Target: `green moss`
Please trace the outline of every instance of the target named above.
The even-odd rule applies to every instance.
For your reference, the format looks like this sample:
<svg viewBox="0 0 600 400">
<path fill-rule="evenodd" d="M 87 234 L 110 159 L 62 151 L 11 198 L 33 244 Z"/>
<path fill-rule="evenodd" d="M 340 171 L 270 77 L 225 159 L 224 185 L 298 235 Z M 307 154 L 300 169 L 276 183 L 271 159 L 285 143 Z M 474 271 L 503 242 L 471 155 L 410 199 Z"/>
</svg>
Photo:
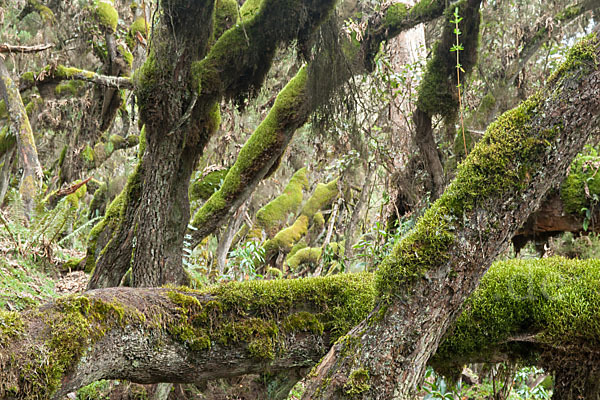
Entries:
<svg viewBox="0 0 600 400">
<path fill-rule="evenodd" d="M 344 387 L 345 393 L 351 396 L 358 395 L 367 391 L 370 389 L 369 379 L 369 375 L 368 370 L 362 368 L 352 370 Z"/>
<path fill-rule="evenodd" d="M 61 82 L 56 86 L 55 91 L 56 95 L 60 96 L 65 95 L 77 96 L 81 89 L 85 86 L 85 82 L 78 80 L 70 80 Z"/>
<path fill-rule="evenodd" d="M 337 186 L 338 178 L 337 178 L 325 184 L 318 183 L 316 188 L 313 194 L 307 201 L 303 207 L 301 214 L 306 216 L 311 219 L 318 211 L 330 206 L 338 195 L 339 191 Z"/>
<path fill-rule="evenodd" d="M 264 168 L 264 158 L 272 156 L 273 147 L 278 145 L 281 139 L 282 129 L 296 113 L 298 105 L 303 99 L 306 80 L 306 69 L 303 67 L 278 95 L 272 108 L 268 115 L 259 125 L 241 150 L 234 165 L 230 169 L 224 180 L 222 187 L 216 192 L 211 197 L 195 215 L 192 222 L 192 226 L 202 226 L 224 210 L 230 204 L 230 200 L 235 198 L 247 188 L 248 182 L 254 175 L 256 170 Z"/>
<path fill-rule="evenodd" d="M 7 345 L 10 339 L 12 339 L 24 333 L 24 324 L 19 313 L 17 312 L 0 310 L 0 350 Z"/>
<path fill-rule="evenodd" d="M 530 130 L 532 118 L 538 113 L 545 98 L 552 95 L 552 87 L 531 97 L 512 110 L 505 113 L 489 126 L 483 138 L 460 166 L 456 178 L 444 193 L 425 214 L 406 238 L 396 245 L 390 256 L 386 258 L 376 273 L 376 287 L 381 296 L 388 299 L 395 296 L 406 297 L 416 281 L 425 277 L 428 270 L 440 267 L 448 260 L 450 249 L 456 245 L 453 232 L 461 228 L 465 217 L 465 213 L 472 211 L 476 205 L 490 198 L 501 198 L 507 193 L 515 197 L 526 188 L 532 176 L 537 173 L 553 141 L 563 128 L 561 124 L 542 130 Z M 588 50 L 583 51 L 581 45 L 576 46 L 564 65 L 559 68 L 559 76 L 570 74 L 573 70 L 588 71 L 588 67 L 574 61 L 577 56 L 589 61 L 591 58 L 589 49 L 595 46 L 585 38 L 583 47 Z"/>
<path fill-rule="evenodd" d="M 305 248 L 299 250 L 292 256 L 287 258 L 286 261 L 290 268 L 294 269 L 303 264 L 317 264 L 321 256 L 322 250 L 320 247 L 314 248 L 305 247 Z"/>
<path fill-rule="evenodd" d="M 190 200 L 194 201 L 201 200 L 207 200 L 220 188 L 229 169 L 223 169 L 210 172 L 201 179 L 192 183 L 189 189 L 189 194 Z"/>
<path fill-rule="evenodd" d="M 513 260 L 495 263 L 483 278 L 478 289 L 465 303 L 464 312 L 457 321 L 453 330 L 440 347 L 435 357 L 435 365 L 455 361 L 459 363 L 474 356 L 483 359 L 497 348 L 504 352 L 516 352 L 517 356 L 527 359 L 535 350 L 534 346 L 503 345 L 508 339 L 532 334 L 536 341 L 566 349 L 572 346 L 580 347 L 582 343 L 590 342 L 597 343 L 600 332 L 600 298 L 598 290 L 600 286 L 600 260 L 571 260 L 559 257 L 536 260 Z"/>
<path fill-rule="evenodd" d="M 248 21 L 257 14 L 260 10 L 261 6 L 264 2 L 263 0 L 246 0 L 240 10 L 240 14 L 242 21 Z"/>
<path fill-rule="evenodd" d="M 385 24 L 388 29 L 401 25 L 408 13 L 408 6 L 403 3 L 395 3 L 390 6 L 387 10 L 385 16 Z"/>
<path fill-rule="evenodd" d="M 129 33 L 134 36 L 136 35 L 134 34 L 140 33 L 144 35 L 146 34 L 146 22 L 144 18 L 145 17 L 138 17 L 138 18 L 134 20 L 129 29 Z"/>
<path fill-rule="evenodd" d="M 600 165 L 600 158 L 595 149 L 589 148 L 587 154 L 579 154 L 570 166 L 569 174 L 561 185 L 560 194 L 563 205 L 566 212 L 581 216 L 585 215 L 587 209 L 591 210 L 598 202 L 598 198 L 600 198 L 600 174 L 598 174 L 598 169 Z"/>
<path fill-rule="evenodd" d="M 272 360 L 278 352 L 285 351 L 279 333 L 309 332 L 320 335 L 327 331 L 332 333 L 332 342 L 361 320 L 373 306 L 374 291 L 370 274 L 351 274 L 325 278 L 318 278 L 291 280 L 255 281 L 240 283 L 231 283 L 200 291 L 191 291 L 169 290 L 165 295 L 179 307 L 180 317 L 168 324 L 168 330 L 175 339 L 188 345 L 193 349 L 200 351 L 208 349 L 214 344 L 225 346 L 238 346 L 245 343 L 248 354 L 258 360 Z M 196 300 L 207 296 L 211 299 L 202 303 Z"/>
<path fill-rule="evenodd" d="M 213 34 L 215 39 L 217 39 L 227 30 L 233 26 L 238 23 L 238 4 L 236 0 L 217 0 L 215 7 L 215 12 L 214 29 Z"/>
<path fill-rule="evenodd" d="M 66 67 L 62 65 L 58 65 L 54 72 L 57 78 L 71 79 L 77 76 L 83 76 L 88 78 L 92 78 L 95 74 L 93 72 L 71 67 Z"/>
<path fill-rule="evenodd" d="M 30 350 L 29 361 L 22 364 L 19 386 L 30 398 L 41 399 L 49 399 L 60 386 L 63 373 L 69 369 L 81 358 L 94 342 L 103 336 L 105 332 L 115 326 L 123 327 L 127 324 L 143 320 L 138 312 L 126 310 L 122 305 L 115 303 L 110 303 L 95 299 L 91 299 L 84 296 L 68 296 L 57 300 L 54 307 L 39 311 L 35 317 L 40 319 L 44 325 L 41 329 L 46 329 L 48 338 L 42 345 L 38 344 Z"/>
<path fill-rule="evenodd" d="M 295 243 L 299 241 L 301 237 L 305 235 L 308 229 L 308 218 L 302 214 L 294 223 L 294 224 L 280 231 L 271 239 L 266 242 L 264 246 L 266 254 L 271 254 L 278 251 L 282 251 L 288 253 L 292 248 Z"/>
<path fill-rule="evenodd" d="M 41 3 L 39 0 L 28 0 L 28 6 L 32 7 L 40 16 L 44 22 L 52 22 L 56 19 L 55 18 L 53 11 L 49 8 Z"/>
<path fill-rule="evenodd" d="M 90 145 L 88 143 L 81 153 L 83 160 L 89 165 L 94 165 L 95 160 L 96 158 L 94 152 L 94 151 Z"/>
<path fill-rule="evenodd" d="M 292 257 L 300 250 L 307 247 L 307 244 L 304 238 L 303 238 L 300 240 L 295 244 L 294 245 L 290 251 L 287 256 L 286 261 L 291 257 Z"/>
<path fill-rule="evenodd" d="M 0 130 L 0 155 L 4 154 L 9 150 L 13 148 L 16 144 L 16 138 L 12 132 L 7 125 Z"/>
<path fill-rule="evenodd" d="M 258 226 L 266 231 L 268 236 L 272 237 L 276 231 L 287 219 L 289 215 L 296 212 L 302 203 L 303 195 L 303 189 L 308 187 L 308 180 L 306 176 L 306 168 L 301 168 L 294 174 L 285 188 L 282 194 L 258 210 L 256 214 L 256 218 Z"/>
<path fill-rule="evenodd" d="M 117 45 L 117 49 L 119 53 L 123 58 L 126 62 L 130 69 L 132 69 L 131 68 L 133 64 L 133 55 L 126 47 L 122 45 Z M 127 73 L 123 75 L 127 76 L 129 75 L 129 71 L 126 71 Z"/>
<path fill-rule="evenodd" d="M 20 78 L 20 80 L 26 82 L 30 84 L 33 84 L 35 81 L 35 76 L 34 72 L 30 71 L 23 73 Z"/>
<path fill-rule="evenodd" d="M 119 16 L 117 11 L 112 4 L 103 0 L 99 0 L 96 7 L 95 11 L 96 17 L 101 27 L 108 29 L 113 32 L 115 32 L 117 28 Z"/>
<path fill-rule="evenodd" d="M 571 71 L 577 70 L 582 66 L 587 66 L 587 69 L 591 70 L 597 68 L 598 62 L 596 55 L 596 50 L 598 46 L 598 40 L 595 32 L 593 33 L 581 40 L 571 48 L 567 55 L 566 60 L 553 73 L 548 79 L 548 83 L 553 83 L 568 76 L 568 72 Z M 584 75 L 587 71 L 580 71 Z"/>
</svg>

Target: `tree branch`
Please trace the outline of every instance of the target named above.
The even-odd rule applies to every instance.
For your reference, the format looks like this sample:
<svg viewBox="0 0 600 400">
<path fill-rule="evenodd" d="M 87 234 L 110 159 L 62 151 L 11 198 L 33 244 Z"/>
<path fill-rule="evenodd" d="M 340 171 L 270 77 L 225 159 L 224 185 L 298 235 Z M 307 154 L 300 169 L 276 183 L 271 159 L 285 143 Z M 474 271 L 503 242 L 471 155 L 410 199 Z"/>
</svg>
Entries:
<svg viewBox="0 0 600 400">
<path fill-rule="evenodd" d="M 24 46 L 5 44 L 0 44 L 0 53 L 30 53 L 43 51 L 54 47 L 54 44 L 47 43 L 49 44 L 43 44 L 32 46 Z"/>
<path fill-rule="evenodd" d="M 532 212 L 537 209 L 548 190 L 556 186 L 573 159 L 593 133 L 597 133 L 600 120 L 600 73 L 597 62 L 600 56 L 599 43 L 595 34 L 574 46 L 565 62 L 548 81 L 546 88 L 501 117 L 489 127 L 484 137 L 461 166 L 455 180 L 437 202 L 428 210 L 408 236 L 398 244 L 375 274 L 379 297 L 378 304 L 370 316 L 336 344 L 311 376 L 303 399 L 388 398 L 411 399 L 422 378 L 426 362 L 436 350 L 442 336 L 455 320 L 464 301 L 473 291 L 492 260 L 507 247 L 508 241 Z M 357 383 L 357 371 L 363 371 Z"/>
<path fill-rule="evenodd" d="M 372 273 L 309 279 L 232 283 L 204 291 L 182 290 L 170 288 L 148 289 L 115 288 L 91 291 L 79 296 L 65 297 L 34 310 L 18 313 L 0 311 L 0 398 L 58 398 L 98 379 L 124 379 L 139 383 L 174 382 L 200 383 L 206 380 L 264 372 L 286 372 L 313 365 L 326 353 L 330 343 L 367 315 L 375 298 Z M 469 300 L 467 310 L 460 318 L 432 361 L 440 371 L 447 372 L 466 362 L 483 361 L 530 360 L 535 355 L 569 351 L 574 358 L 600 352 L 596 339 L 600 333 L 590 321 L 600 318 L 600 296 L 595 289 L 600 279 L 600 260 L 579 261 L 555 258 L 540 260 L 514 260 L 495 264 L 483 280 L 482 285 Z M 30 373 L 19 377 L 27 365 Z M 530 345 L 520 347 L 524 337 Z M 543 360 L 542 365 L 553 365 Z"/>
<path fill-rule="evenodd" d="M 81 80 L 97 84 L 108 87 L 119 89 L 134 89 L 133 81 L 128 77 L 102 75 L 94 72 L 76 68 L 66 67 L 62 65 L 56 66 L 48 66 L 37 73 L 29 72 L 22 75 L 21 77 L 19 90 L 23 91 L 39 85 L 58 82 L 64 80 Z"/>
</svg>

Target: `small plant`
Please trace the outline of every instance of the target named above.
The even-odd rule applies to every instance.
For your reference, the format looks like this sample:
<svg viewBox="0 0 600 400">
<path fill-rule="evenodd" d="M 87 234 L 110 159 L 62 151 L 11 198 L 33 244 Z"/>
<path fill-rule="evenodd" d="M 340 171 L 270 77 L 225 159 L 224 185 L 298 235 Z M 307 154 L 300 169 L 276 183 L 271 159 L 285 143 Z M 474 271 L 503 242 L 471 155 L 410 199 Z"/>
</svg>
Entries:
<svg viewBox="0 0 600 400">
<path fill-rule="evenodd" d="M 464 49 L 463 45 L 459 42 L 459 37 L 461 33 L 459 25 L 463 18 L 459 14 L 459 8 L 455 7 L 453 18 L 450 22 L 455 25 L 454 32 L 456 39 L 456 43 L 451 47 L 450 51 L 456 53 L 456 63 L 457 83 L 459 107 L 460 116 L 462 133 L 465 155 L 465 157 L 468 153 L 465 134 L 463 110 L 461 89 L 462 85 L 460 79 L 460 73 L 465 71 L 460 63 L 460 51 L 463 51 Z"/>
<path fill-rule="evenodd" d="M 245 280 L 262 279 L 263 275 L 257 273 L 257 268 L 265 264 L 265 252 L 264 247 L 258 242 L 254 241 L 250 241 L 239 245 L 234 249 L 229 252 L 229 256 L 228 271 L 220 278 L 227 280 Z"/>
<path fill-rule="evenodd" d="M 436 374 L 434 370 L 430 367 L 428 367 L 425 374 L 425 381 L 421 389 L 427 393 L 423 398 L 423 400 L 455 400 L 456 398 L 460 398 L 461 388 L 460 384 L 457 385 L 457 392 L 449 390 L 444 378 Z"/>
</svg>

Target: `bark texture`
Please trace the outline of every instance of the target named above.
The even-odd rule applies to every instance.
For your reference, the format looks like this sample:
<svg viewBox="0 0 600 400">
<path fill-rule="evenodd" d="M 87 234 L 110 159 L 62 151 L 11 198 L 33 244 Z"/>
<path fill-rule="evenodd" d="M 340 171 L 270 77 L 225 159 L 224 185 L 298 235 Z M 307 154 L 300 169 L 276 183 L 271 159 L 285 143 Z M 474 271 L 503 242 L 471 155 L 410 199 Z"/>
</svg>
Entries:
<svg viewBox="0 0 600 400">
<path fill-rule="evenodd" d="M 360 398 L 364 399 L 413 398 L 417 386 L 421 381 L 426 363 L 437 348 L 443 335 L 456 318 L 465 299 L 475 288 L 491 262 L 507 245 L 509 240 L 530 214 L 537 209 L 548 190 L 559 182 L 563 174 L 592 133 L 596 133 L 600 107 L 600 76 L 597 63 L 598 41 L 595 34 L 573 47 L 561 68 L 550 77 L 545 89 L 498 119 L 488 130 L 484 138 L 460 168 L 456 179 L 443 195 L 427 212 L 408 237 L 398 244 L 393 253 L 379 268 L 376 279 L 380 300 L 371 315 L 336 344 L 311 375 L 304 399 Z"/>
</svg>

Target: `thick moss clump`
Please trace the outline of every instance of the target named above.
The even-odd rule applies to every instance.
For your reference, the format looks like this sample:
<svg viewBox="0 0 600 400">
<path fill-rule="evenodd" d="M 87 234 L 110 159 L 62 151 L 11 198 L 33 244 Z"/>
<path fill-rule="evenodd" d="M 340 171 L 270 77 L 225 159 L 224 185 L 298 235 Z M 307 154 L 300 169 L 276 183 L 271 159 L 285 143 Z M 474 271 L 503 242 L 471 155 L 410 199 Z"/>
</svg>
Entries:
<svg viewBox="0 0 600 400">
<path fill-rule="evenodd" d="M 167 329 L 175 339 L 187 344 L 193 350 L 205 350 L 216 344 L 223 346 L 232 346 L 246 343 L 248 353 L 258 360 L 269 360 L 274 358 L 278 352 L 285 351 L 280 340 L 279 333 L 310 332 L 321 335 L 324 331 L 331 332 L 332 342 L 362 320 L 373 306 L 374 294 L 371 275 L 365 274 L 348 274 L 325 278 L 266 281 L 253 281 L 241 283 L 231 283 L 199 292 L 188 290 L 172 290 L 167 293 L 167 297 L 180 307 L 180 317 L 168 324 Z M 201 304 L 197 299 L 197 295 L 204 296 L 212 296 L 210 300 Z"/>
<path fill-rule="evenodd" d="M 297 242 L 309 232 L 309 227 L 318 226 L 322 219 L 318 215 L 318 211 L 330 206 L 338 195 L 339 191 L 337 185 L 338 177 L 326 184 L 318 183 L 314 192 L 302 208 L 300 215 L 292 225 L 280 231 L 271 239 L 266 242 L 264 246 L 267 261 L 277 252 L 289 253 Z"/>
<path fill-rule="evenodd" d="M 248 353 L 258 360 L 269 360 L 274 358 L 278 352 L 285 351 L 279 337 L 279 333 L 310 332 L 321 335 L 324 331 L 331 332 L 332 342 L 364 318 L 373 306 L 374 293 L 370 274 L 345 274 L 326 278 L 266 281 L 253 281 L 241 283 L 231 283 L 200 292 L 172 290 L 167 293 L 167 297 L 180 307 L 181 317 L 169 324 L 168 329 L 173 337 L 186 344 L 193 350 L 205 350 L 216 344 L 223 346 L 232 346 L 246 343 Z M 212 298 L 202 304 L 196 299 L 197 295 L 203 296 L 208 295 Z"/>
<path fill-rule="evenodd" d="M 587 153 L 578 155 L 571 165 L 569 174 L 561 186 L 560 193 L 564 208 L 567 212 L 578 215 L 585 215 L 586 210 L 590 210 L 600 201 L 600 175 L 598 171 L 600 167 L 600 159 L 596 150 L 590 148 Z"/>
<path fill-rule="evenodd" d="M 294 174 L 285 188 L 282 194 L 258 210 L 256 214 L 256 218 L 258 226 L 266 231 L 268 236 L 272 237 L 281 224 L 286 222 L 289 215 L 296 212 L 302 203 L 303 195 L 303 189 L 308 187 L 308 180 L 306 176 L 306 168 L 301 168 Z"/>
<path fill-rule="evenodd" d="M 286 261 L 290 268 L 294 269 L 303 264 L 317 264 L 320 258 L 323 250 L 319 247 L 313 248 L 306 247 L 299 250 L 292 256 L 287 258 Z"/>
<path fill-rule="evenodd" d="M 465 303 L 465 310 L 439 349 L 434 359 L 436 363 L 459 362 L 470 358 L 485 359 L 485 354 L 491 354 L 495 351 L 514 353 L 518 357 L 529 358 L 534 347 L 506 344 L 510 338 L 524 334 L 533 335 L 535 341 L 566 349 L 575 346 L 574 351 L 580 351 L 581 343 L 597 343 L 600 336 L 600 298 L 598 290 L 600 286 L 600 260 L 571 260 L 559 257 L 536 260 L 514 260 L 495 263 L 483 278 L 478 289 Z"/>
<path fill-rule="evenodd" d="M 301 214 L 311 218 L 320 210 L 324 209 L 331 205 L 339 193 L 338 186 L 337 188 L 338 177 L 326 184 L 318 183 L 313 195 L 308 199 L 302 209 Z"/>
<path fill-rule="evenodd" d="M 370 388 L 369 379 L 369 375 L 368 370 L 362 368 L 352 370 L 349 376 L 347 382 L 344 386 L 344 390 L 347 394 L 351 396 L 360 394 L 369 390 Z"/>
<path fill-rule="evenodd" d="M 113 32 L 115 32 L 117 28 L 119 16 L 117 11 L 112 4 L 105 0 L 99 0 L 95 10 L 95 14 L 100 26 Z"/>
<path fill-rule="evenodd" d="M 598 61 L 596 55 L 596 50 L 598 42 L 596 33 L 593 33 L 581 40 L 572 47 L 567 55 L 566 59 L 552 74 L 548 79 L 548 83 L 553 83 L 569 76 L 568 71 L 578 71 L 580 66 L 585 66 L 589 68 L 596 68 L 598 65 Z"/>
</svg>

